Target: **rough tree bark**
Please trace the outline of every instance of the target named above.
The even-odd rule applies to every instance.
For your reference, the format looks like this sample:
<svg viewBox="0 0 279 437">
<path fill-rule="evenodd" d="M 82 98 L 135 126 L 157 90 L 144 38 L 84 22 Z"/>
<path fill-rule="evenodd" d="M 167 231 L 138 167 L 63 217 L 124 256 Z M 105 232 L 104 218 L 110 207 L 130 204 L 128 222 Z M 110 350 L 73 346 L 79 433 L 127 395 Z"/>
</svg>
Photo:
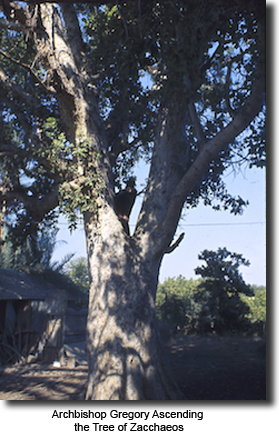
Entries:
<svg viewBox="0 0 279 437">
<path fill-rule="evenodd" d="M 89 308 L 88 331 L 89 381 L 86 399 L 121 400 L 165 399 L 181 399 L 182 395 L 168 372 L 166 362 L 162 357 L 158 339 L 154 317 L 155 301 L 159 270 L 163 256 L 171 250 L 171 245 L 186 196 L 200 179 L 211 160 L 228 145 L 235 135 L 243 130 L 260 110 L 262 99 L 256 97 L 263 92 L 262 76 L 255 86 L 247 106 L 228 128 L 226 132 L 205 145 L 193 166 L 185 174 L 179 163 L 179 152 L 176 146 L 178 140 L 174 132 L 181 132 L 180 99 L 176 95 L 169 104 L 170 110 L 163 108 L 158 119 L 157 133 L 146 193 L 134 235 L 130 239 L 124 232 L 113 211 L 105 206 L 96 219 L 85 214 L 86 231 L 91 278 L 92 276 Z"/>
<path fill-rule="evenodd" d="M 107 212 L 95 221 L 92 217 L 85 215 L 86 230 L 91 278 L 88 325 L 88 340 L 87 345 L 89 361 L 89 381 L 86 398 L 98 400 L 131 400 L 154 399 L 179 399 L 179 393 L 167 372 L 166 361 L 163 359 L 157 337 L 157 332 L 154 320 L 155 300 L 159 260 L 152 259 L 152 254 L 142 241 L 127 236 L 118 220 L 110 216 L 114 214 Z"/>
<path fill-rule="evenodd" d="M 182 395 L 168 371 L 166 361 L 163 357 L 155 321 L 155 301 L 159 270 L 163 256 L 175 247 L 172 243 L 185 199 L 203 175 L 210 162 L 242 131 L 247 127 L 261 108 L 264 89 L 264 61 L 262 57 L 258 60 L 258 75 L 252 92 L 246 104 L 226 128 L 213 139 L 204 144 L 196 160 L 186 171 L 181 166 L 178 146 L 184 120 L 181 108 L 185 90 L 169 97 L 160 108 L 153 154 L 147 188 L 134 234 L 130 238 L 125 232 L 114 210 L 112 174 L 105 129 L 99 114 L 96 95 L 83 66 L 83 44 L 76 15 L 72 5 L 61 3 L 61 10 L 67 32 L 66 36 L 59 13 L 54 4 L 44 3 L 33 6 L 32 15 L 41 14 L 35 28 L 31 29 L 36 46 L 38 59 L 51 74 L 47 91 L 57 99 L 61 116 L 68 139 L 76 144 L 84 140 L 90 142 L 93 151 L 91 164 L 101 177 L 103 187 L 96 200 L 97 208 L 84 212 L 84 218 L 91 284 L 90 289 L 87 348 L 89 364 L 89 375 L 86 400 L 130 400 L 181 399 Z M 78 173 L 74 181 L 67 181 L 72 187 L 80 185 L 88 171 L 83 162 L 77 161 Z M 6 77 L 0 77 L 7 88 L 12 85 Z M 54 208 L 57 203 L 57 192 L 50 200 Z M 97 152 L 98 160 L 93 157 Z M 11 86 L 15 92 L 17 86 Z M 22 96 L 26 99 L 31 96 Z"/>
</svg>

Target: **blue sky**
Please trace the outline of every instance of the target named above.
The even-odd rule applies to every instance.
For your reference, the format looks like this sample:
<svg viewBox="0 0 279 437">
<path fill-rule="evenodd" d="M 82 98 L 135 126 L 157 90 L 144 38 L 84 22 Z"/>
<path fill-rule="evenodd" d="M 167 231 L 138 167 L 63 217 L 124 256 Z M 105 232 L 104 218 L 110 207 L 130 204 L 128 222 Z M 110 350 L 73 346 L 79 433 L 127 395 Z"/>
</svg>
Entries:
<svg viewBox="0 0 279 437">
<path fill-rule="evenodd" d="M 265 170 L 259 169 L 247 169 L 237 174 L 231 173 L 226 176 L 225 180 L 230 193 L 239 195 L 245 200 L 249 200 L 249 204 L 242 216 L 235 216 L 227 212 L 217 212 L 208 207 L 201 205 L 194 209 L 185 211 L 179 225 L 177 233 L 186 232 L 184 239 L 177 249 L 169 255 L 165 255 L 161 268 L 159 279 L 161 283 L 169 277 L 183 276 L 187 279 L 198 279 L 193 270 L 202 263 L 198 260 L 198 254 L 205 250 L 216 250 L 220 247 L 226 247 L 229 251 L 239 253 L 251 262 L 250 266 L 241 268 L 241 272 L 245 281 L 250 284 L 265 285 L 266 264 L 265 253 L 266 249 L 265 228 L 266 213 L 265 208 Z M 52 260 L 61 260 L 65 255 L 74 252 L 76 258 L 80 256 L 86 256 L 85 238 L 82 223 L 77 230 L 71 235 L 67 228 L 67 222 L 65 218 L 61 218 L 60 230 L 57 236 L 58 243 Z M 148 174 L 148 168 L 145 164 L 136 168 L 138 192 Z M 130 219 L 131 231 L 136 223 L 142 197 L 138 197 Z"/>
</svg>

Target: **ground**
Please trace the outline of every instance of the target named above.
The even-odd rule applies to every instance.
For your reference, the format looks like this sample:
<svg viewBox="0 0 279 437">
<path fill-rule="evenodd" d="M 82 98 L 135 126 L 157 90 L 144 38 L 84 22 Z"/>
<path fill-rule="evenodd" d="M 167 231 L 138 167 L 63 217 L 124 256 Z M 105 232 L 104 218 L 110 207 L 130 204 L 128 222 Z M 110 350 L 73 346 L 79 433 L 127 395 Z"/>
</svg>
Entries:
<svg viewBox="0 0 279 437">
<path fill-rule="evenodd" d="M 265 339 L 257 337 L 247 338 L 235 336 L 229 336 L 221 337 L 217 336 L 215 337 L 190 337 L 173 341 L 168 346 L 168 352 L 170 364 L 181 390 L 189 400 L 266 400 L 266 362 Z"/>
<path fill-rule="evenodd" d="M 215 337 L 181 337 L 177 336 L 166 344 L 166 350 L 170 365 L 182 392 L 188 400 L 266 400 L 265 353 L 265 339 L 257 337 L 246 338 L 237 336 Z M 4 366 L 0 368 L 0 400 L 79 400 L 83 398 L 87 377 L 87 367 L 84 353 L 83 344 L 75 348 L 77 363 L 76 367 L 72 369 L 65 367 L 58 368 L 51 365 L 39 363 L 27 364 L 17 364 L 10 366 Z"/>
</svg>

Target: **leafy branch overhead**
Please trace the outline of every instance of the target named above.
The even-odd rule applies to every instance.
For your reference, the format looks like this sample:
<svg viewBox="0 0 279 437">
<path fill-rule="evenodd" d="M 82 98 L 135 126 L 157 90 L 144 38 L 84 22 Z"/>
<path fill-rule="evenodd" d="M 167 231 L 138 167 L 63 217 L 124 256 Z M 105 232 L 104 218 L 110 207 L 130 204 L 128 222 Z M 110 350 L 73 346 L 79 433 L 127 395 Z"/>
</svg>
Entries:
<svg viewBox="0 0 279 437">
<path fill-rule="evenodd" d="M 164 144 L 153 146 L 161 135 L 168 147 L 167 169 L 161 162 L 159 171 L 165 178 L 169 171 L 177 173 L 176 179 L 172 178 L 166 200 L 169 206 L 164 222 L 177 221 L 182 207 L 194 207 L 200 200 L 216 209 L 223 207 L 236 214 L 241 212 L 246 201 L 227 192 L 221 175 L 230 167 L 236 168 L 245 163 L 249 166 L 263 166 L 265 158 L 264 133 L 264 24 L 262 17 L 262 2 L 236 2 L 228 6 L 226 1 L 152 2 L 120 2 L 116 5 L 109 4 L 60 2 L 60 6 L 40 2 L 26 3 L 2 1 L 0 64 L 1 114 L 1 179 L 0 196 L 9 202 L 11 212 L 25 207 L 38 222 L 59 205 L 74 218 L 76 209 L 98 208 L 98 198 L 103 189 L 104 167 L 111 166 L 114 186 L 120 187 L 140 159 L 156 162 L 156 155 L 162 153 Z"/>
</svg>

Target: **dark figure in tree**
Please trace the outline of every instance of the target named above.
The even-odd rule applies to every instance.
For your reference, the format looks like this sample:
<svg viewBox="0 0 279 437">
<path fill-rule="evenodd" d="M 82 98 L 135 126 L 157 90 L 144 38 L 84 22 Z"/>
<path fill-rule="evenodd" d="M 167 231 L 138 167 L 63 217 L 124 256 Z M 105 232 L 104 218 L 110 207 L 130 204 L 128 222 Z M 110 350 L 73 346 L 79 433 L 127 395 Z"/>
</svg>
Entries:
<svg viewBox="0 0 279 437">
<path fill-rule="evenodd" d="M 135 188 L 135 181 L 132 177 L 127 183 L 125 189 L 118 192 L 115 197 L 115 209 L 126 232 L 129 236 L 130 234 L 128 222 L 131 211 L 135 202 L 136 196 L 137 196 L 137 192 Z"/>
</svg>

